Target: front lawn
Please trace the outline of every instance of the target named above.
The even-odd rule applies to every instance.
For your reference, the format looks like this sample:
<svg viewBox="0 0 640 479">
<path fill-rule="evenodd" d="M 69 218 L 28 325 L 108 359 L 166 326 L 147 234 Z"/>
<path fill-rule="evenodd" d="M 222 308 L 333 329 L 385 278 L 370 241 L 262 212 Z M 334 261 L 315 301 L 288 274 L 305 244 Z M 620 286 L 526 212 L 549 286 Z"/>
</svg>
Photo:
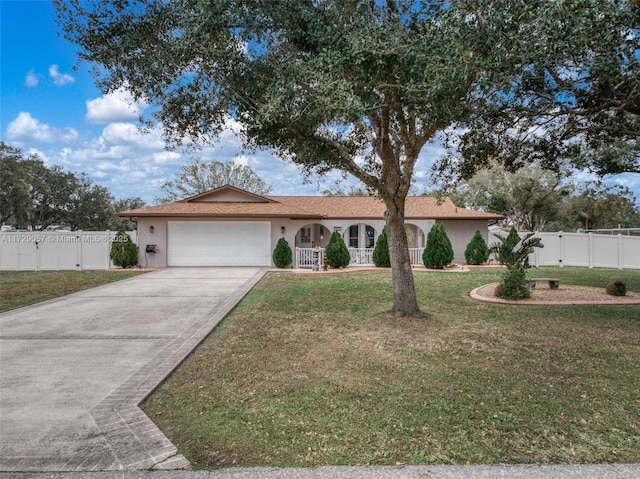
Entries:
<svg viewBox="0 0 640 479">
<path fill-rule="evenodd" d="M 0 312 L 9 310 L 66 295 L 71 293 L 131 277 L 141 273 L 135 270 L 125 271 L 42 271 L 38 272 L 28 271 L 0 271 Z"/>
<path fill-rule="evenodd" d="M 197 469 L 231 465 L 315 466 L 322 465 L 397 464 L 595 463 L 640 461 L 640 306 L 511 306 L 477 302 L 469 298 L 469 291 L 477 286 L 499 280 L 500 270 L 483 270 L 467 273 L 415 271 L 421 307 L 429 316 L 424 320 L 393 320 L 386 313 L 391 304 L 390 272 L 378 271 L 333 275 L 268 274 L 217 329 L 143 405 L 144 409 Z M 557 277 L 564 283 L 604 287 L 611 280 L 623 280 L 630 291 L 640 291 L 640 274 L 636 271 L 557 268 L 532 271 L 531 275 Z"/>
</svg>

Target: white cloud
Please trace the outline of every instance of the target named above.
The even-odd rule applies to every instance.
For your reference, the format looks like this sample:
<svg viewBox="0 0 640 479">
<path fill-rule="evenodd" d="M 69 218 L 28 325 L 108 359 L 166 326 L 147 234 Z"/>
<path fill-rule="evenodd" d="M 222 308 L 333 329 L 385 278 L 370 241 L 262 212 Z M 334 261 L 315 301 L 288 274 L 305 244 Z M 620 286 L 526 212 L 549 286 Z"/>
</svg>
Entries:
<svg viewBox="0 0 640 479">
<path fill-rule="evenodd" d="M 122 145 L 135 146 L 140 148 L 164 150 L 165 143 L 164 143 L 161 130 L 157 128 L 149 132 L 142 132 L 135 124 L 129 123 L 115 122 L 108 125 L 104 128 L 100 137 L 99 142 L 105 145 Z"/>
<path fill-rule="evenodd" d="M 28 88 L 33 88 L 38 86 L 40 78 L 40 75 L 35 73 L 33 69 L 29 71 L 25 77 L 24 82 L 25 86 L 30 87 Z"/>
<path fill-rule="evenodd" d="M 50 77 L 53 81 L 56 86 L 62 86 L 70 83 L 74 83 L 75 81 L 74 77 L 70 75 L 65 73 L 61 73 L 59 70 L 59 65 L 54 64 L 49 67 L 48 73 Z"/>
<path fill-rule="evenodd" d="M 107 95 L 91 100 L 86 100 L 87 113 L 85 118 L 88 123 L 93 124 L 106 124 L 112 122 L 135 121 L 148 105 L 144 102 L 135 102 L 130 93 L 125 90 L 121 89 Z"/>
<path fill-rule="evenodd" d="M 6 131 L 6 138 L 11 141 L 23 143 L 32 141 L 47 142 L 51 142 L 58 141 L 67 143 L 76 141 L 78 137 L 78 132 L 72 128 L 54 128 L 32 117 L 30 113 L 26 112 L 20 112 L 14 121 L 9 124 Z"/>
<path fill-rule="evenodd" d="M 162 164 L 175 164 L 183 157 L 180 154 L 172 151 L 163 151 L 161 152 L 153 153 L 151 156 L 155 163 Z"/>
</svg>

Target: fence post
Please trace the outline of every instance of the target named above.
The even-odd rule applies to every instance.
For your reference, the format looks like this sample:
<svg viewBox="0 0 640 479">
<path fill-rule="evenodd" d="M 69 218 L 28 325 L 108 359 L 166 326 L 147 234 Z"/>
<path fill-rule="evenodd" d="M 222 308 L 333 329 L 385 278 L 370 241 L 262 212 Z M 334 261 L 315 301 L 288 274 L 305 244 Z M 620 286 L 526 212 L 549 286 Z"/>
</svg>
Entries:
<svg viewBox="0 0 640 479">
<path fill-rule="evenodd" d="M 106 230 L 105 234 L 106 234 L 105 244 L 106 246 L 106 265 L 105 269 L 108 270 L 111 266 L 110 249 L 111 244 L 109 240 L 111 236 L 110 231 L 111 230 Z"/>
<path fill-rule="evenodd" d="M 40 271 L 40 254 L 39 243 L 38 239 L 40 239 L 36 237 L 35 243 L 36 253 L 36 261 L 35 270 L 36 272 Z"/>
<path fill-rule="evenodd" d="M 558 236 L 559 238 L 559 254 L 560 256 L 559 261 L 561 269 L 565 265 L 563 264 L 564 254 L 564 242 L 563 233 L 564 232 L 560 231 Z"/>
<path fill-rule="evenodd" d="M 76 270 L 78 271 L 82 271 L 82 257 L 83 241 L 84 239 L 82 230 L 77 230 L 76 233 L 77 243 L 76 266 Z"/>
<path fill-rule="evenodd" d="M 618 269 L 623 269 L 623 261 L 622 254 L 623 250 L 622 245 L 622 235 L 619 233 L 617 236 L 617 247 Z"/>
</svg>

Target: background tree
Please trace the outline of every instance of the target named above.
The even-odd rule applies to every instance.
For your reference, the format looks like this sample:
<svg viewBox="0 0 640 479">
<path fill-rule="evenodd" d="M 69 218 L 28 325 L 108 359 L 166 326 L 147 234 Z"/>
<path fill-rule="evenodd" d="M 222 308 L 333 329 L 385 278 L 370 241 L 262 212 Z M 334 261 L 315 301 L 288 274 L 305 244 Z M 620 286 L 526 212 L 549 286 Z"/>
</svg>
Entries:
<svg viewBox="0 0 640 479">
<path fill-rule="evenodd" d="M 78 176 L 75 176 L 74 189 L 71 193 L 70 198 L 72 205 L 64 222 L 73 230 L 97 231 L 108 229 L 113 217 L 114 213 L 113 205 L 114 199 L 107 188 L 103 186 L 93 184 L 86 174 L 82 174 Z"/>
<path fill-rule="evenodd" d="M 619 185 L 611 187 L 598 182 L 589 182 L 580 189 L 579 193 L 569 198 L 567 209 L 567 222 L 574 228 L 588 229 L 630 227 L 640 227 L 639 207 L 635 203 L 635 198 L 627 188 Z"/>
<path fill-rule="evenodd" d="M 344 188 L 339 185 L 329 188 L 323 190 L 321 195 L 328 196 L 374 196 L 374 192 L 368 189 L 362 185 L 355 185 L 351 184 L 346 188 Z"/>
<path fill-rule="evenodd" d="M 19 149 L 11 147 L 3 142 L 0 142 L 0 224 L 11 223 L 17 228 L 24 229 L 29 225 L 32 211 L 32 204 L 31 197 L 34 186 L 34 179 L 38 177 L 44 177 L 44 164 L 35 157 L 24 158 L 22 153 Z"/>
<path fill-rule="evenodd" d="M 233 163 L 226 163 L 218 161 L 205 161 L 198 159 L 192 163 L 182 166 L 175 175 L 174 179 L 163 184 L 161 188 L 165 196 L 156 199 L 156 203 L 166 203 L 181 200 L 226 185 L 230 185 L 260 195 L 268 195 L 273 187 L 264 182 L 250 167 Z"/>
<path fill-rule="evenodd" d="M 108 229 L 112 231 L 116 231 L 120 230 L 129 231 L 137 230 L 137 223 L 127 218 L 117 216 L 117 213 L 127 211 L 144 207 L 146 205 L 145 201 L 138 197 L 131 197 L 122 199 L 113 201 L 113 214 L 109 223 Z"/>
<path fill-rule="evenodd" d="M 561 174 L 545 170 L 537 165 L 526 165 L 516 172 L 506 171 L 503 166 L 493 162 L 490 167 L 479 171 L 470 179 L 459 183 L 450 195 L 451 199 L 459 206 L 501 214 L 507 217 L 506 223 L 515 225 L 519 229 L 525 229 L 531 231 L 543 231 L 548 222 L 556 220 L 560 213 L 560 207 L 565 197 L 572 191 L 573 187 Z"/>
<path fill-rule="evenodd" d="M 57 166 L 49 168 L 39 159 L 33 156 L 27 157 L 20 150 L 0 143 L 0 180 L 2 187 L 0 191 L 0 223 L 10 223 L 18 229 L 44 230 L 52 226 L 66 226 L 72 229 L 98 230 L 107 229 L 113 211 L 111 203 L 113 199 L 106 188 L 95 184 L 84 174 L 78 175 L 68 172 Z"/>
</svg>

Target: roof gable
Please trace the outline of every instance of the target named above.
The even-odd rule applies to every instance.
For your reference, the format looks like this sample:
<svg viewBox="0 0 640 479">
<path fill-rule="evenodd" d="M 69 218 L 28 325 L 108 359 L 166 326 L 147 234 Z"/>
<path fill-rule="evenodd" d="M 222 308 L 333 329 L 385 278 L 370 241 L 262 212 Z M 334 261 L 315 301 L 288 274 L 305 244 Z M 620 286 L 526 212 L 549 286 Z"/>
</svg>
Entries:
<svg viewBox="0 0 640 479">
<path fill-rule="evenodd" d="M 194 203 L 199 203 L 203 202 L 212 203 L 216 202 L 237 203 L 269 203 L 276 202 L 273 200 L 230 185 L 225 185 L 209 191 L 182 200 L 179 202 Z"/>
</svg>

